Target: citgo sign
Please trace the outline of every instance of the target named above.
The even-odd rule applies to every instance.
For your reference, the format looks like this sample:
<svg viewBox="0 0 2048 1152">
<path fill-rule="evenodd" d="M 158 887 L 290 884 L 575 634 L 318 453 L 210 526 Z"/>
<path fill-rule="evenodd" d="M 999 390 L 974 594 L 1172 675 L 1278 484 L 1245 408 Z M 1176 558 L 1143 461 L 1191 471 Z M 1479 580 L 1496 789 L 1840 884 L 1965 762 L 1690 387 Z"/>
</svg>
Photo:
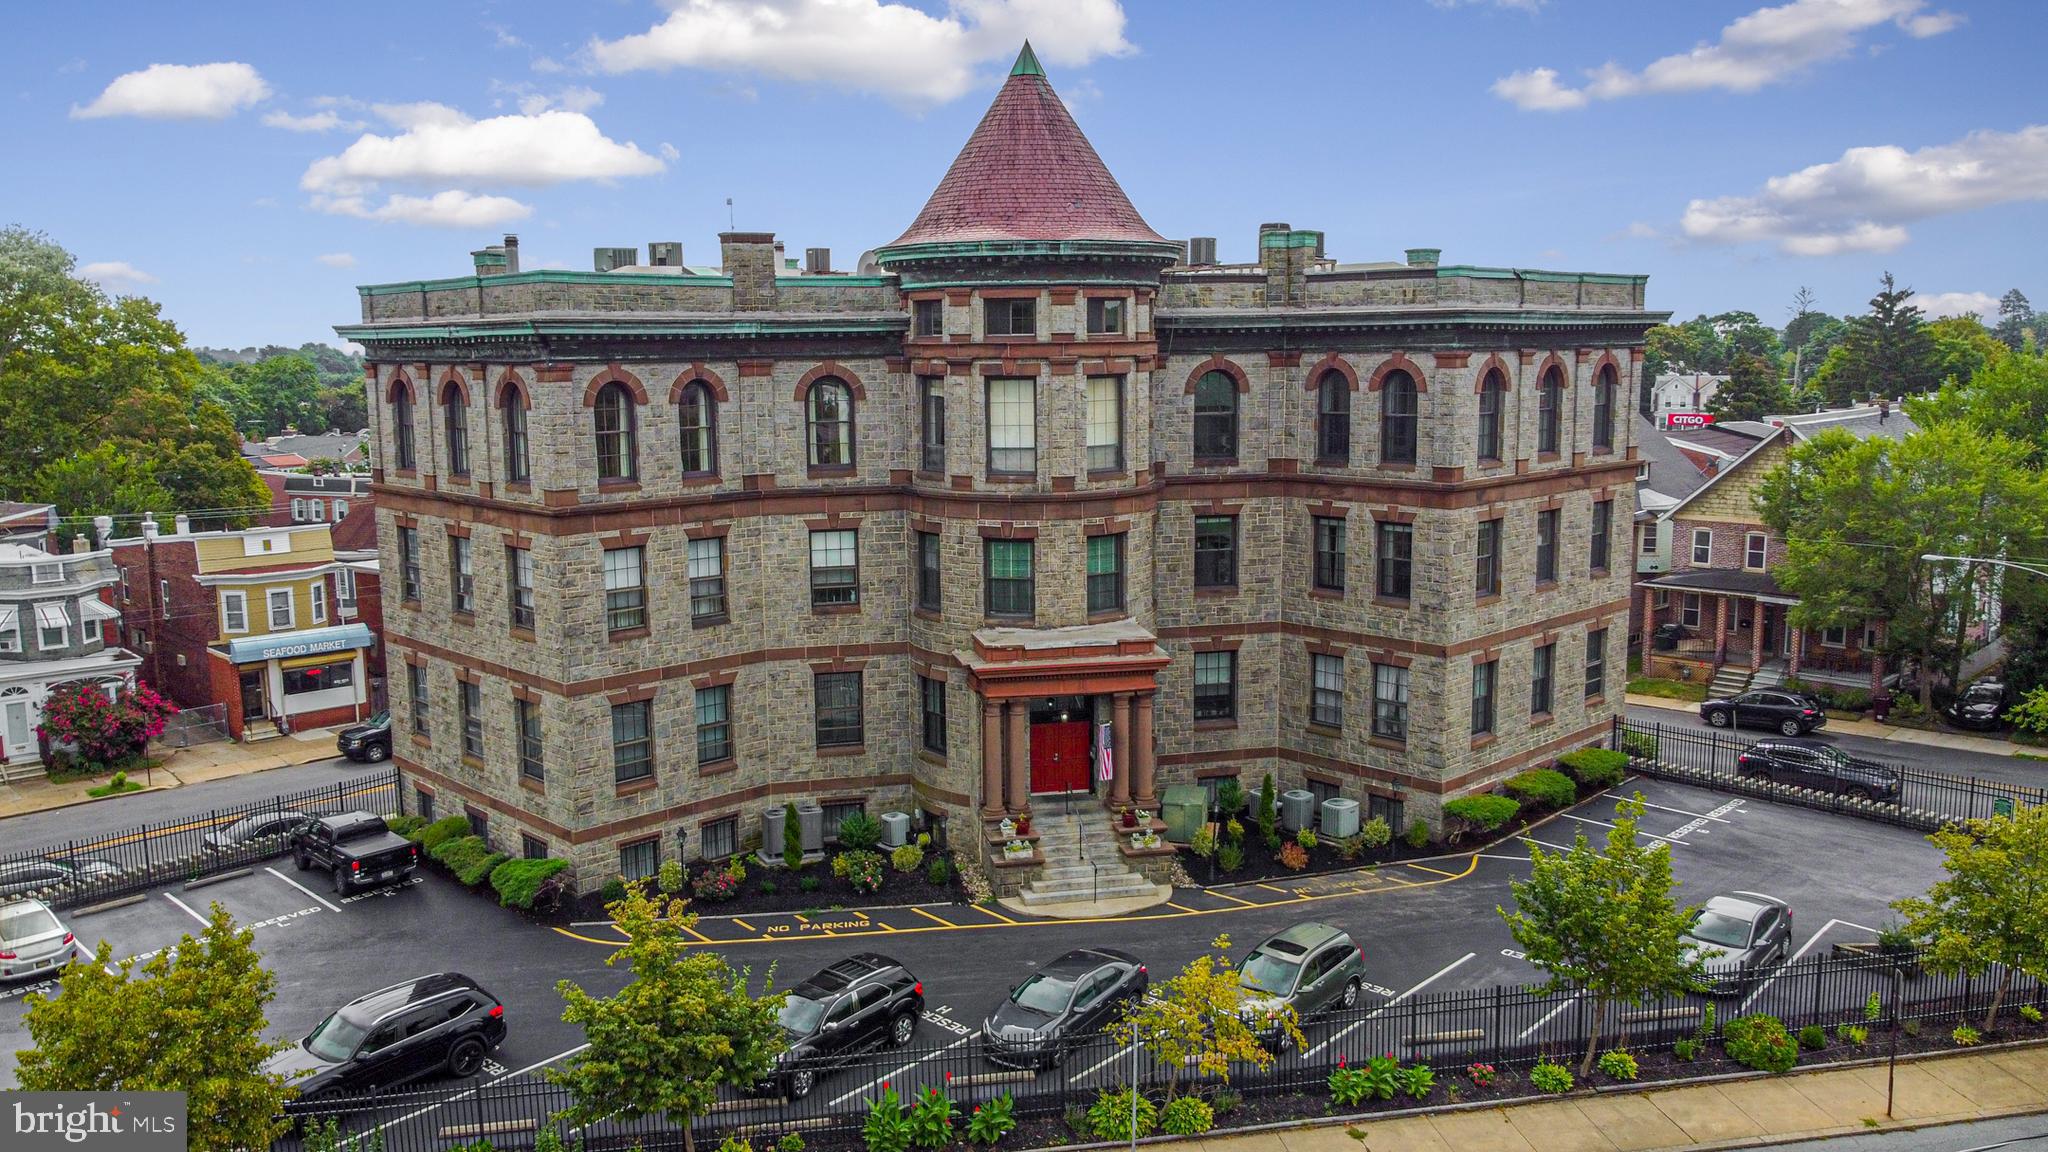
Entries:
<svg viewBox="0 0 2048 1152">
<path fill-rule="evenodd" d="M 1700 413 L 1673 412 L 1666 415 L 1667 428 L 1702 428 L 1715 423 L 1715 418 L 1712 414 Z"/>
</svg>

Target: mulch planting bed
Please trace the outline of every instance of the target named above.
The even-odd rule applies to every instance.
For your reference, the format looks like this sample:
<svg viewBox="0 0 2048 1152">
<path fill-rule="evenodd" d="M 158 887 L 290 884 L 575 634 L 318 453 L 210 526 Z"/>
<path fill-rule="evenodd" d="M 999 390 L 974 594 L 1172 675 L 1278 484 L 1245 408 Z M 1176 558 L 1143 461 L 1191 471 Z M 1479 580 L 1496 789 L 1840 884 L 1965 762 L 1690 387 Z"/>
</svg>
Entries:
<svg viewBox="0 0 2048 1152">
<path fill-rule="evenodd" d="M 1227 872 L 1213 862 L 1196 856 L 1183 845 L 1178 860 L 1197 886 L 1219 886 L 1263 881 L 1290 880 L 1378 865 L 1393 864 L 1485 850 L 1514 836 L 1554 814 L 1554 810 L 1524 811 L 1492 833 L 1471 832 L 1449 842 L 1432 842 L 1416 849 L 1397 837 L 1387 847 L 1346 860 L 1335 841 L 1320 838 L 1315 848 L 1307 850 L 1308 864 L 1303 870 L 1288 869 L 1264 844 L 1253 821 L 1243 818 L 1246 830 L 1242 844 L 1245 859 L 1238 869 Z M 1276 829 L 1284 844 L 1294 841 L 1292 835 Z"/>
<path fill-rule="evenodd" d="M 782 867 L 769 867 L 748 859 L 745 876 L 730 899 L 714 900 L 694 896 L 687 886 L 679 895 L 689 898 L 689 910 L 703 916 L 788 912 L 805 912 L 914 904 L 964 902 L 968 899 L 953 870 L 946 884 L 930 884 L 923 870 L 905 874 L 884 867 L 882 888 L 877 892 L 859 892 L 847 881 L 833 874 L 829 858 L 805 865 L 795 877 Z M 575 899 L 565 918 L 584 921 L 608 919 L 603 893 L 584 893 Z M 806 891 L 805 880 L 816 880 L 816 888 Z M 763 891 L 764 882 L 774 888 L 773 892 Z"/>
</svg>

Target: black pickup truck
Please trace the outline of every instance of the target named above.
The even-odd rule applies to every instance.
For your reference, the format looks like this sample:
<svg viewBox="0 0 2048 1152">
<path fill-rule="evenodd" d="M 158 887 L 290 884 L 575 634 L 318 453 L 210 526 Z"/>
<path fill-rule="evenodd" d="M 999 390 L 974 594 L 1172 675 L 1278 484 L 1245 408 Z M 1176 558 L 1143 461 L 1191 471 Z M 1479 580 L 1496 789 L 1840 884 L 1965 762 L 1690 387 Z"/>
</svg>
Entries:
<svg viewBox="0 0 2048 1152">
<path fill-rule="evenodd" d="M 294 832 L 291 844 L 299 871 L 322 870 L 330 872 L 335 893 L 344 896 L 362 888 L 402 881 L 418 868 L 418 845 L 390 832 L 382 816 L 364 812 L 350 812 L 313 817 Z"/>
</svg>

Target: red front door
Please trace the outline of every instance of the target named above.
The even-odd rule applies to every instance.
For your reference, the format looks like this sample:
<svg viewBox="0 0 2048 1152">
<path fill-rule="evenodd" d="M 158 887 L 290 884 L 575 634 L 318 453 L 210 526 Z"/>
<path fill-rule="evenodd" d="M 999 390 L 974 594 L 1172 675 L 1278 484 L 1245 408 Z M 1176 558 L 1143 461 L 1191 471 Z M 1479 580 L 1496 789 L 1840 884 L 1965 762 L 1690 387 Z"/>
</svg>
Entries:
<svg viewBox="0 0 2048 1152">
<path fill-rule="evenodd" d="M 1090 724 L 1083 722 L 1034 724 L 1030 726 L 1030 789 L 1033 794 L 1088 790 L 1089 782 Z"/>
</svg>

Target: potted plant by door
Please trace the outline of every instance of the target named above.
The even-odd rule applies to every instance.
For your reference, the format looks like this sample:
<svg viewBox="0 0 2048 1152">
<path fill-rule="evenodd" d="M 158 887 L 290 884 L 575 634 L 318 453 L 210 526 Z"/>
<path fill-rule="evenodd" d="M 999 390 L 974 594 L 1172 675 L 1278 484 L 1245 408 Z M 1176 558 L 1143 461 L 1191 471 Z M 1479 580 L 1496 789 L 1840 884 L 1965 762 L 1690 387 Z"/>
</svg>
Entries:
<svg viewBox="0 0 2048 1152">
<path fill-rule="evenodd" d="M 1137 826 L 1137 817 L 1135 809 L 1127 808 L 1122 812 L 1121 819 L 1121 826 L 1127 829 L 1134 828 Z"/>
<path fill-rule="evenodd" d="M 1032 822 L 1029 813 L 1022 813 L 1017 819 L 1015 831 L 1018 835 L 1027 835 L 1031 833 Z"/>
</svg>

